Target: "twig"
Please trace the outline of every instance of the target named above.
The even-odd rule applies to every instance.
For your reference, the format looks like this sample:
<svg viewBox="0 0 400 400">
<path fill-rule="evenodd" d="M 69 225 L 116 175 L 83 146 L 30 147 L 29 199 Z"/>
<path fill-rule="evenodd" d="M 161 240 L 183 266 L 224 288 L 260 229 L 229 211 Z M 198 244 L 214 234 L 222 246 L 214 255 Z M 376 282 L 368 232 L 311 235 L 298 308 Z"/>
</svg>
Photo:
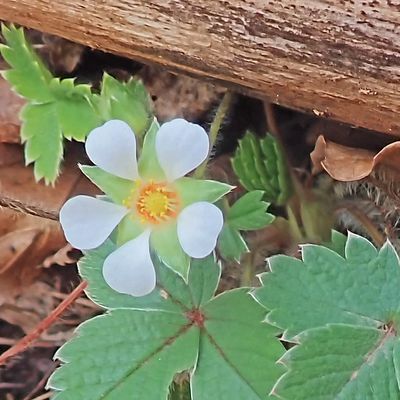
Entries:
<svg viewBox="0 0 400 400">
<path fill-rule="evenodd" d="M 12 347 L 2 354 L 0 356 L 0 365 L 4 364 L 8 359 L 26 350 L 45 330 L 49 328 L 56 319 L 79 297 L 87 286 L 87 281 L 82 281 L 69 295 L 66 299 L 61 302 L 52 312 L 37 325 L 35 329 L 19 341 Z"/>
<path fill-rule="evenodd" d="M 0 206 L 9 208 L 20 213 L 27 214 L 35 216 L 52 220 L 59 220 L 57 211 L 47 211 L 33 205 L 27 205 L 20 201 L 1 195 L 0 198 Z"/>
<path fill-rule="evenodd" d="M 53 392 L 49 392 L 45 393 L 31 400 L 46 400 L 50 398 L 51 396 L 52 398 Z"/>
<path fill-rule="evenodd" d="M 206 159 L 196 170 L 193 177 L 199 178 L 203 177 L 215 143 L 222 124 L 233 102 L 234 97 L 234 93 L 228 90 L 225 94 L 219 106 L 213 121 L 210 127 L 209 135 L 210 145 L 209 151 L 208 155 Z"/>
<path fill-rule="evenodd" d="M 32 344 L 32 347 L 43 348 L 51 348 L 60 346 L 63 343 L 60 341 L 39 341 Z M 18 339 L 12 339 L 1 337 L 0 338 L 0 345 L 11 346 L 15 345 L 18 341 Z"/>
<path fill-rule="evenodd" d="M 40 390 L 44 387 L 48 379 L 58 365 L 59 363 L 57 362 L 48 369 L 40 380 L 35 386 L 22 400 L 31 400 L 34 395 Z"/>
</svg>

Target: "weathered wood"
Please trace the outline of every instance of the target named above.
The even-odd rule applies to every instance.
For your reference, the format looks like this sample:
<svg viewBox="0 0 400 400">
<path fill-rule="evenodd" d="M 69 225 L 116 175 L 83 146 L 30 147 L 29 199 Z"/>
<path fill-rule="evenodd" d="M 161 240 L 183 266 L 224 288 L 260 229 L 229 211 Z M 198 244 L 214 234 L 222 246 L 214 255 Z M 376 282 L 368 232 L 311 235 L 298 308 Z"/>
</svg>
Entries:
<svg viewBox="0 0 400 400">
<path fill-rule="evenodd" d="M 171 69 L 222 82 L 277 103 L 379 131 L 400 135 L 400 0 L 168 0 L 0 0 L 0 18 L 62 36 L 87 45 L 147 62 L 156 63 Z"/>
</svg>

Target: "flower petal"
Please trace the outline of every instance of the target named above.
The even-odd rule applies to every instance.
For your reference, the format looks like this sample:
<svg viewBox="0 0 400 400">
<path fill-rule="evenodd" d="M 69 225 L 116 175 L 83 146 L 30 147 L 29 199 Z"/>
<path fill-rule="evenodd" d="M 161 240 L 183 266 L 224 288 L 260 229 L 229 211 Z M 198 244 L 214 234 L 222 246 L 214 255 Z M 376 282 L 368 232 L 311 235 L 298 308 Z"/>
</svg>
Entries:
<svg viewBox="0 0 400 400">
<path fill-rule="evenodd" d="M 156 276 L 154 267 L 150 255 L 149 242 L 150 230 L 147 230 L 136 238 L 126 243 L 108 256 L 105 261 L 103 267 L 103 276 L 108 285 L 117 292 L 131 295 L 137 297 L 146 295 L 153 291 L 156 285 Z"/>
<path fill-rule="evenodd" d="M 100 200 L 92 197 L 80 195 L 69 199 L 63 206 L 60 211 L 60 221 L 66 238 L 69 243 L 76 248 L 81 249 L 92 249 L 98 247 L 104 242 L 128 211 L 125 207 L 117 205 L 111 202 Z"/>
<path fill-rule="evenodd" d="M 196 258 L 203 258 L 210 254 L 216 246 L 218 236 L 223 226 L 223 215 L 220 209 L 211 203 L 205 202 L 198 202 L 185 207 L 178 217 L 177 230 L 179 241 L 184 251 L 190 256 Z"/>
<path fill-rule="evenodd" d="M 185 175 L 189 172 L 193 170 L 205 160 L 209 151 L 209 139 L 207 134 L 201 126 L 188 122 L 183 119 L 175 119 L 162 125 L 157 134 L 156 139 L 156 151 L 159 162 L 165 173 L 168 180 L 172 181 Z"/>
<path fill-rule="evenodd" d="M 136 156 L 136 140 L 133 132 L 127 123 L 119 120 L 111 120 L 90 132 L 85 145 L 87 154 L 92 162 L 99 167 L 104 170 L 119 177 L 131 180 L 135 180 L 139 177 Z"/>
</svg>

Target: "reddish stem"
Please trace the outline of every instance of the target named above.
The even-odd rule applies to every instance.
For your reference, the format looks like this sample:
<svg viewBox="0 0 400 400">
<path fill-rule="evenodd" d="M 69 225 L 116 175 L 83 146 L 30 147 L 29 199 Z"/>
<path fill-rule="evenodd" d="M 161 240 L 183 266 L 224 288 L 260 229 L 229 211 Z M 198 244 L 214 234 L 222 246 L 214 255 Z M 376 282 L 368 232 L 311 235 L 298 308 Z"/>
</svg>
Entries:
<svg viewBox="0 0 400 400">
<path fill-rule="evenodd" d="M 83 281 L 51 312 L 51 313 L 38 324 L 35 329 L 16 343 L 16 344 L 0 355 L 0 365 L 4 364 L 10 358 L 26 350 L 35 340 L 39 338 L 44 331 L 48 329 L 61 314 L 79 297 L 87 286 L 88 285 L 87 281 Z"/>
</svg>

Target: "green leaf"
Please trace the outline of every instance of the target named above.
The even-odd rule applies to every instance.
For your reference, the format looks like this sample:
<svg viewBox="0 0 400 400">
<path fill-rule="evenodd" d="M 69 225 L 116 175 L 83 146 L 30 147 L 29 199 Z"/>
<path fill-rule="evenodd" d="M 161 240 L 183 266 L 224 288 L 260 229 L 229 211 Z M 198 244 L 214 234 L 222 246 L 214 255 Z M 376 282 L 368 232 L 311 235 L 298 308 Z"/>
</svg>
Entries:
<svg viewBox="0 0 400 400">
<path fill-rule="evenodd" d="M 155 257 L 154 261 L 157 273 L 157 288 L 149 295 L 139 298 L 119 294 L 108 288 L 101 276 L 101 267 L 105 259 L 116 247 L 109 241 L 98 249 L 87 253 L 79 264 L 80 274 L 89 281 L 88 295 L 102 305 L 113 309 L 105 315 L 86 322 L 79 327 L 76 336 L 59 350 L 56 356 L 64 362 L 49 380 L 49 387 L 56 390 L 55 400 L 74 400 L 78 399 L 97 400 L 103 399 L 160 400 L 168 398 L 168 389 L 175 374 L 184 370 L 191 370 L 191 386 L 194 400 L 217 398 L 222 400 L 233 399 L 264 400 L 282 371 L 276 362 L 282 354 L 282 346 L 276 338 L 277 329 L 261 322 L 265 310 L 253 300 L 244 288 L 211 298 L 218 281 L 220 270 L 211 257 L 196 261 L 189 275 L 189 284 L 185 283 L 183 279 Z"/>
<path fill-rule="evenodd" d="M 143 233 L 146 227 L 141 221 L 136 218 L 132 218 L 132 214 L 127 214 L 122 220 L 119 224 L 116 229 L 115 235 L 112 239 L 117 245 L 118 247 L 133 239 L 137 237 L 142 233 Z"/>
<path fill-rule="evenodd" d="M 188 255 L 183 250 L 178 238 L 177 231 L 177 223 L 169 223 L 164 226 L 155 228 L 152 232 L 151 237 L 151 243 L 152 247 L 163 262 L 177 272 L 184 278 L 186 279 L 188 273 L 190 260 Z"/>
<path fill-rule="evenodd" d="M 59 168 L 63 155 L 63 138 L 61 128 L 57 116 L 55 108 L 52 103 L 36 104 L 31 103 L 24 106 L 21 113 L 22 124 L 21 129 L 21 138 L 25 145 L 25 160 L 27 164 L 34 162 L 34 175 L 37 182 L 43 177 L 47 184 L 55 181 L 58 175 Z"/>
<path fill-rule="evenodd" d="M 345 245 L 346 247 L 347 236 L 335 230 L 331 230 L 331 238 L 330 242 L 326 243 L 324 243 L 324 246 L 334 251 L 343 257 L 345 257 Z"/>
<path fill-rule="evenodd" d="M 280 375 L 283 369 L 276 364 L 277 357 L 281 351 L 281 345 L 277 342 L 271 342 L 271 338 L 278 332 L 267 324 L 253 323 L 262 319 L 263 311 L 255 306 L 244 287 L 222 294 L 204 306 L 204 312 L 207 317 L 204 326 L 205 330 L 200 338 L 199 357 L 192 383 L 193 400 L 208 400 L 214 398 L 221 400 L 242 399 L 250 400 L 255 399 L 265 399 L 271 388 Z M 222 384 L 217 375 L 223 379 Z"/>
<path fill-rule="evenodd" d="M 189 287 L 192 294 L 193 304 L 197 307 L 201 306 L 211 299 L 217 288 L 221 273 L 221 267 L 214 259 L 214 255 L 210 255 L 203 259 L 192 259 L 189 274 Z"/>
<path fill-rule="evenodd" d="M 74 399 L 92 400 L 97 399 L 139 399 L 158 400 L 167 398 L 169 385 L 175 373 L 189 368 L 196 361 L 199 330 L 188 322 L 185 316 L 162 311 L 124 310 L 112 310 L 106 315 L 94 318 L 82 325 L 78 330 L 78 336 L 58 351 L 56 356 L 66 364 L 50 378 L 49 385 L 55 389 L 63 391 L 55 397 L 59 400 Z"/>
<path fill-rule="evenodd" d="M 128 308 L 145 310 L 148 309 L 155 309 L 178 313 L 190 308 L 192 300 L 190 291 L 183 279 L 179 278 L 170 268 L 164 267 L 156 257 L 155 264 L 157 275 L 157 288 L 153 292 L 146 296 L 140 297 L 136 297 L 116 292 L 107 285 L 102 274 L 102 267 L 107 256 L 118 248 L 109 239 L 105 244 L 95 250 L 88 252 L 85 256 L 78 264 L 79 272 L 83 279 L 88 281 L 87 295 L 96 303 L 103 307 L 111 309 L 122 308 Z M 173 298 L 168 294 L 175 293 Z"/>
<path fill-rule="evenodd" d="M 25 38 L 24 31 L 22 28 L 17 28 L 13 25 L 7 26 L 2 23 L 2 34 L 7 45 L 0 45 L 0 50 L 1 54 L 5 60 L 13 69 L 3 72 L 3 76 L 11 84 L 18 94 L 28 99 L 34 100 L 41 103 L 53 100 L 49 87 L 50 82 L 53 77 L 47 68 L 39 58 Z"/>
<path fill-rule="evenodd" d="M 117 204 L 121 204 L 128 199 L 134 189 L 134 182 L 126 179 L 121 178 L 109 173 L 96 166 L 92 166 L 80 165 L 81 171 L 97 186 L 108 196 Z"/>
<path fill-rule="evenodd" d="M 34 162 L 34 173 L 37 180 L 44 178 L 46 183 L 54 183 L 59 173 L 63 152 L 63 137 L 83 141 L 88 132 L 100 124 L 101 119 L 94 109 L 93 104 L 96 96 L 91 93 L 89 85 L 75 85 L 72 79 L 61 80 L 53 77 L 35 53 L 25 38 L 23 30 L 12 25 L 8 27 L 2 24 L 2 32 L 7 44 L 0 47 L 0 51 L 11 68 L 3 74 L 17 92 L 28 100 L 28 104 L 23 109 L 21 115 L 22 122 L 21 133 L 21 138 L 25 145 L 25 156 L 27 164 Z"/>
<path fill-rule="evenodd" d="M 276 140 L 270 134 L 262 139 L 257 138 L 254 134 L 248 131 L 244 137 L 240 141 L 234 157 L 232 161 L 233 168 L 241 183 L 248 191 L 259 190 L 263 191 L 265 200 L 274 204 L 281 205 L 285 203 L 291 195 L 292 189 L 292 184 L 288 168 L 283 154 Z"/>
<path fill-rule="evenodd" d="M 229 224 L 225 223 L 221 232 L 218 239 L 218 249 L 222 257 L 227 260 L 235 260 L 239 262 L 241 257 L 244 253 L 248 252 L 248 248 L 246 243 L 242 237 L 239 231 L 231 227 Z"/>
<path fill-rule="evenodd" d="M 117 80 L 108 74 L 104 73 L 102 82 L 101 93 L 101 104 L 102 112 L 105 116 L 106 120 L 115 119 L 123 120 L 130 125 L 134 132 L 136 137 L 139 138 L 143 136 L 150 125 L 152 120 L 152 114 L 149 96 L 143 84 L 140 80 L 132 78 L 126 83 Z"/>
<path fill-rule="evenodd" d="M 262 200 L 264 192 L 262 191 L 251 191 L 243 196 L 238 200 L 234 204 L 229 210 L 227 218 L 230 226 L 235 229 L 240 230 L 253 230 L 260 229 L 272 223 L 275 217 L 271 214 L 265 212 L 270 205 Z"/>
<path fill-rule="evenodd" d="M 213 203 L 215 202 L 228 193 L 234 188 L 230 185 L 212 180 L 200 180 L 192 178 L 184 177 L 174 182 L 176 189 L 180 196 L 180 199 L 182 203 L 182 207 L 184 207 L 195 202 L 202 201 L 207 201 Z"/>
<path fill-rule="evenodd" d="M 138 167 L 140 175 L 143 179 L 161 180 L 165 179 L 165 175 L 159 163 L 156 155 L 155 142 L 157 133 L 160 127 L 155 117 L 154 118 L 147 133 L 145 134 L 142 150 L 138 162 Z"/>
<path fill-rule="evenodd" d="M 55 78 L 50 81 L 50 89 L 53 96 L 53 100 L 56 110 L 56 114 L 60 124 L 64 137 L 70 140 L 72 139 L 83 142 L 89 132 L 101 124 L 103 120 L 95 111 L 92 104 L 97 96 L 91 93 L 91 89 L 89 85 L 80 84 L 76 85 L 73 79 L 62 79 Z"/>
<path fill-rule="evenodd" d="M 399 259 L 392 245 L 388 241 L 379 251 L 366 239 L 349 232 L 345 247 L 344 257 L 324 246 L 306 245 L 302 247 L 302 261 L 286 256 L 275 256 L 270 259 L 271 272 L 262 276 L 263 287 L 255 291 L 255 298 L 270 311 L 266 320 L 284 331 L 284 339 L 300 343 L 285 355 L 282 361 L 289 368 L 274 390 L 281 399 L 381 399 L 393 400 L 400 398 L 399 351 L 400 342 L 398 337 L 400 317 L 400 270 Z"/>
<path fill-rule="evenodd" d="M 46 183 L 54 183 L 59 173 L 63 150 L 63 138 L 84 141 L 89 132 L 106 121 L 112 119 L 121 119 L 127 122 L 133 129 L 137 137 L 142 137 L 151 124 L 152 116 L 149 97 L 143 85 L 140 81 L 132 79 L 126 83 L 120 82 L 105 73 L 100 96 L 92 93 L 89 85 L 75 84 L 74 79 L 63 79 L 55 78 L 33 50 L 27 41 L 22 28 L 16 28 L 13 24 L 9 27 L 2 25 L 2 31 L 6 44 L 0 46 L 0 52 L 11 68 L 3 74 L 17 92 L 29 101 L 22 113 L 22 122 L 21 137 L 25 145 L 26 163 L 35 162 L 34 174 L 37 180 L 44 178 Z"/>
<path fill-rule="evenodd" d="M 300 345 L 292 349 L 283 357 L 282 362 L 289 365 L 290 371 L 280 381 L 275 389 L 281 399 L 338 399 L 342 400 L 367 399 L 395 400 L 400 396 L 398 372 L 399 361 L 398 356 L 400 348 L 398 338 L 391 334 L 387 335 L 383 330 L 368 327 L 334 324 L 309 330 L 301 334 L 298 338 Z"/>
</svg>

